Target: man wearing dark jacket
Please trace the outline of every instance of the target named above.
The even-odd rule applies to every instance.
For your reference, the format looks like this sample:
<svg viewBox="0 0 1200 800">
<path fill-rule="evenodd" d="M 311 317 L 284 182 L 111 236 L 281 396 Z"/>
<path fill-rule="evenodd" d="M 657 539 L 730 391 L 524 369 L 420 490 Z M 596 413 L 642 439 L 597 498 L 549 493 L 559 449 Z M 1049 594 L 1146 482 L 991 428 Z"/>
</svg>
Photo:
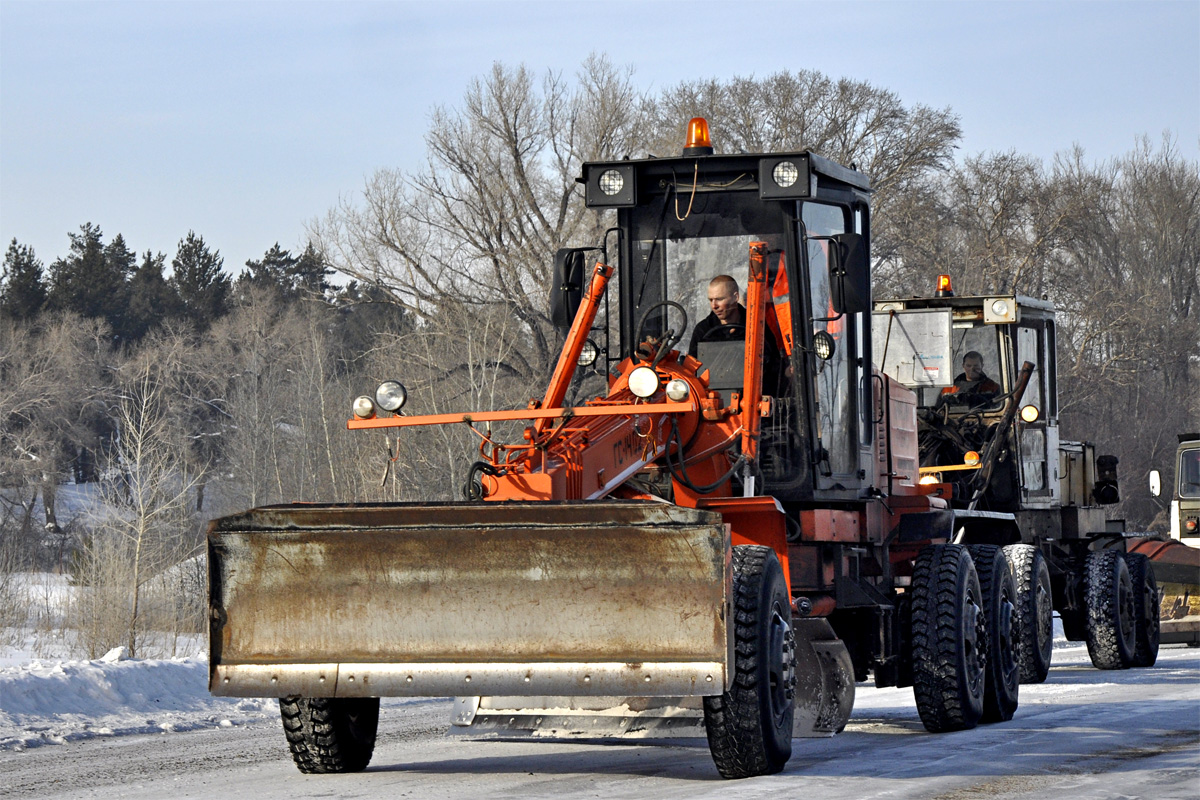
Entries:
<svg viewBox="0 0 1200 800">
<path fill-rule="evenodd" d="M 974 393 L 988 397 L 994 396 L 1001 391 L 1001 387 L 983 372 L 983 356 L 978 351 L 969 351 L 964 355 L 962 364 L 964 372 L 955 377 L 954 385 L 942 390 L 942 400 L 948 400 L 947 395 Z"/>
<path fill-rule="evenodd" d="M 690 355 L 696 358 L 700 341 L 745 341 L 746 308 L 740 303 L 739 287 L 735 279 L 728 275 L 718 275 L 709 282 L 708 295 L 711 313 L 695 326 L 688 349 Z M 776 394 L 779 380 L 780 355 L 778 346 L 772 334 L 768 331 L 765 337 L 763 357 L 763 390 L 765 394 Z"/>
</svg>

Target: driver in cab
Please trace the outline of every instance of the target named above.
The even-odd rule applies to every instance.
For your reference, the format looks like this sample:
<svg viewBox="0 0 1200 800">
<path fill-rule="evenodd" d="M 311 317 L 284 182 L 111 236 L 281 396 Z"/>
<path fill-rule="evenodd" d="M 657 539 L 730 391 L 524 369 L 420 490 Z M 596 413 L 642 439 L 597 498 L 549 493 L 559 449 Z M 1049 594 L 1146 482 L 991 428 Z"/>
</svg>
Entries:
<svg viewBox="0 0 1200 800">
<path fill-rule="evenodd" d="M 746 337 L 746 309 L 740 302 L 740 294 L 738 284 L 732 276 L 722 274 L 711 279 L 707 292 L 711 312 L 694 327 L 688 350 L 689 355 L 697 358 L 699 345 L 706 341 L 744 341 Z M 776 395 L 778 391 L 780 360 L 779 346 L 769 329 L 765 335 L 763 358 L 763 389 L 765 394 Z"/>
<path fill-rule="evenodd" d="M 710 281 L 707 292 L 711 313 L 695 326 L 689 346 L 689 355 L 696 357 L 698 346 L 701 341 L 725 341 L 745 339 L 746 310 L 741 304 L 738 284 L 734 278 L 728 275 L 718 275 Z"/>
<path fill-rule="evenodd" d="M 978 351 L 969 351 L 964 355 L 962 364 L 963 372 L 956 376 L 953 385 L 942 390 L 938 405 L 956 401 L 955 395 L 976 395 L 983 399 L 989 399 L 1001 391 L 1001 387 L 984 373 L 983 357 Z"/>
</svg>

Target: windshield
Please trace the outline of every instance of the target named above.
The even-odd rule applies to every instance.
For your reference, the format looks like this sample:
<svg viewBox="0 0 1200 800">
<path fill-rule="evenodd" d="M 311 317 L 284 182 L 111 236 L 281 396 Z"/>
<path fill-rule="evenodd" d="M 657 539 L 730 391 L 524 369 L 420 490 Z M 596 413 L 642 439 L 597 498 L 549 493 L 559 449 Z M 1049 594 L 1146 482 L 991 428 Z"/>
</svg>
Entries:
<svg viewBox="0 0 1200 800">
<path fill-rule="evenodd" d="M 1180 454 L 1178 473 L 1178 494 L 1180 498 L 1200 498 L 1200 447 L 1193 449 L 1183 450 Z"/>
<path fill-rule="evenodd" d="M 697 325 L 712 315 L 708 291 L 711 280 L 725 275 L 736 283 L 738 305 L 745 306 L 750 244 L 754 240 L 768 243 L 768 281 L 775 279 L 785 244 L 786 219 L 778 209 L 763 205 L 754 194 L 747 193 L 744 198 L 725 196 L 709 210 L 704 194 L 695 196 L 689 210 L 687 201 L 668 196 L 640 209 L 634 222 L 635 239 L 631 247 L 632 262 L 626 290 L 630 309 L 627 322 L 629 335 L 636 335 L 639 324 L 645 319 L 644 335 L 658 336 L 668 326 L 682 336 L 676 348 L 688 353 Z M 682 317 L 677 308 L 663 309 L 663 301 L 677 302 L 687 314 L 686 327 L 681 329 Z"/>
</svg>

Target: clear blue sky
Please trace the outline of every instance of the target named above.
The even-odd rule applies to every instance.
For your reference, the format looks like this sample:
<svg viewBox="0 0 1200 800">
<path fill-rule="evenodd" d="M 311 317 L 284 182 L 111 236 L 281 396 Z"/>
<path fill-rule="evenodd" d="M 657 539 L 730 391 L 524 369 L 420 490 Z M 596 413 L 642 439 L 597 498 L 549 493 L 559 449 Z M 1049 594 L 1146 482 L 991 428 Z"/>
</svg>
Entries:
<svg viewBox="0 0 1200 800">
<path fill-rule="evenodd" d="M 796 2 L 305 2 L 36 2 L 0 0 L 0 241 L 30 244 L 46 265 L 68 251 L 67 233 L 90 221 L 101 226 L 107 242 L 121 232 L 132 249 L 173 253 L 190 228 L 222 254 L 234 275 L 277 241 L 294 251 L 302 247 L 303 224 L 359 190 L 366 176 L 381 167 L 420 169 L 430 108 L 458 102 L 469 79 L 483 75 L 495 61 L 573 74 L 588 52 L 606 53 L 617 65 L 631 65 L 641 88 L 659 89 L 689 78 L 746 76 L 807 69 L 868 81 L 896 92 L 904 102 L 950 108 L 962 118 L 962 154 L 1011 149 L 1047 160 L 1078 142 L 1094 162 L 1127 153 L 1143 133 L 1156 142 L 1169 130 L 1186 158 L 1200 159 L 1200 0 L 1120 2 L 863 2 L 851 0 Z"/>
</svg>

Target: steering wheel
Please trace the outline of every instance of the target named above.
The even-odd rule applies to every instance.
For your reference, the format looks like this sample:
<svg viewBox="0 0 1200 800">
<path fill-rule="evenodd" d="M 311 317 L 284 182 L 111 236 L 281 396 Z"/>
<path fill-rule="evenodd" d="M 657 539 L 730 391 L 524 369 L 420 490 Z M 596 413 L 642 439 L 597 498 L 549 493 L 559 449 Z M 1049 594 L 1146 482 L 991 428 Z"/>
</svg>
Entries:
<svg viewBox="0 0 1200 800">
<path fill-rule="evenodd" d="M 733 323 L 734 324 L 722 324 L 710 329 L 701 337 L 700 341 L 708 341 L 714 338 L 718 332 L 726 331 L 730 332 L 740 330 L 744 340 L 745 325 Z"/>
<path fill-rule="evenodd" d="M 671 349 L 682 337 L 687 328 L 688 318 L 686 310 L 682 305 L 674 301 L 661 301 L 650 306 L 643 314 L 636 330 L 632 355 L 634 363 L 640 363 L 642 359 L 638 352 L 641 343 L 647 340 L 643 333 L 648 321 L 654 312 L 662 307 L 673 308 L 677 309 L 682 316 L 682 323 L 677 334 L 673 328 L 666 328 L 651 367 L 655 366 Z"/>
</svg>

